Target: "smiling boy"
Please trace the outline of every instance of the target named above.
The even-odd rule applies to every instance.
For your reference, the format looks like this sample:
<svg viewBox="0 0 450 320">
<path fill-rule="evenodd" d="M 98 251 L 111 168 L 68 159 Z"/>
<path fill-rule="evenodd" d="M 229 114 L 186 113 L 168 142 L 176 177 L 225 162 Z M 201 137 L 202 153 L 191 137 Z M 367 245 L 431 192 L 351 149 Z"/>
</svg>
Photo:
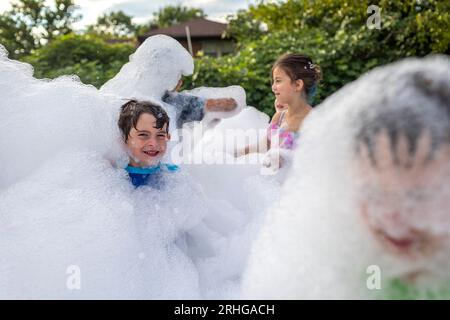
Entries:
<svg viewBox="0 0 450 320">
<path fill-rule="evenodd" d="M 169 128 L 169 118 L 166 112 L 159 106 L 146 101 L 130 100 L 122 106 L 118 124 L 123 136 L 129 156 L 129 164 L 125 169 L 129 174 L 132 184 L 136 187 L 147 185 L 160 189 L 162 187 L 164 174 L 168 172 L 174 172 L 178 170 L 178 166 L 171 164 L 161 163 L 161 160 L 165 154 L 167 149 L 167 143 L 170 139 Z"/>
</svg>

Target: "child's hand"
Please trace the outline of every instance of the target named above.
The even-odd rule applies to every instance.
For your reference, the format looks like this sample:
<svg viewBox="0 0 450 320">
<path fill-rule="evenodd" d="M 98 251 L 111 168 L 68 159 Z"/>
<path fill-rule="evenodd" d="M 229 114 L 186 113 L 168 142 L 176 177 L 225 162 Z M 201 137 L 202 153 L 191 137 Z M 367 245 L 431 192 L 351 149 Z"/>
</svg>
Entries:
<svg viewBox="0 0 450 320">
<path fill-rule="evenodd" d="M 228 112 L 233 110 L 236 109 L 237 105 L 236 101 L 232 98 L 222 98 L 218 99 L 207 99 L 205 108 L 207 111 L 216 112 Z"/>
<path fill-rule="evenodd" d="M 235 149 L 233 154 L 235 158 L 237 158 L 241 156 L 241 154 L 242 156 L 244 152 L 240 149 Z"/>
<path fill-rule="evenodd" d="M 275 174 L 282 166 L 284 162 L 284 160 L 280 153 L 281 149 L 277 148 L 272 148 L 265 154 L 263 159 L 262 161 L 262 165 L 265 169 L 265 171 L 269 174 Z"/>
<path fill-rule="evenodd" d="M 279 103 L 277 99 L 275 99 L 274 106 L 277 112 L 283 111 L 284 110 L 288 108 L 288 105 L 287 104 L 283 104 Z"/>
<path fill-rule="evenodd" d="M 236 148 L 235 147 L 234 152 L 233 154 L 235 158 L 238 158 L 245 155 L 249 153 L 249 146 L 244 147 L 246 148 Z"/>
<path fill-rule="evenodd" d="M 267 174 L 276 174 L 280 168 L 288 166 L 291 162 L 293 155 L 294 154 L 292 150 L 281 148 L 271 148 L 264 156 L 262 163 L 263 170 Z"/>
</svg>

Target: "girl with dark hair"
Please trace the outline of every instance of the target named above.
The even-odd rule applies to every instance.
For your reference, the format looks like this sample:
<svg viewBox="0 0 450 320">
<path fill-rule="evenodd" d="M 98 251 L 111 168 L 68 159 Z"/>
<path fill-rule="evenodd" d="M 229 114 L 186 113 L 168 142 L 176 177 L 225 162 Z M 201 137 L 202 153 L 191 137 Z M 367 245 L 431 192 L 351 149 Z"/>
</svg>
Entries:
<svg viewBox="0 0 450 320">
<path fill-rule="evenodd" d="M 285 54 L 278 58 L 274 64 L 271 71 L 272 85 L 272 90 L 275 95 L 275 106 L 276 112 L 272 118 L 268 129 L 267 140 L 267 149 L 261 147 L 260 150 L 274 149 L 293 149 L 295 141 L 299 134 L 299 131 L 304 120 L 312 109 L 311 105 L 316 91 L 317 85 L 321 78 L 321 71 L 319 66 L 313 63 L 309 57 L 298 54 Z M 236 156 L 244 155 L 259 150 L 254 146 L 247 146 L 244 150 L 236 152 Z M 276 134 L 279 142 L 277 146 L 272 145 L 272 139 Z"/>
<path fill-rule="evenodd" d="M 318 81 L 321 79 L 321 72 L 319 67 L 313 63 L 309 57 L 298 54 L 285 54 L 276 61 L 272 68 L 272 90 L 276 98 L 275 105 L 286 106 L 283 108 L 279 108 L 272 119 L 269 128 L 271 131 L 275 130 L 279 135 L 280 148 L 292 149 L 294 146 L 294 142 L 303 121 L 312 109 L 311 105 L 316 91 Z M 268 133 L 268 139 L 270 143 L 272 134 Z"/>
</svg>

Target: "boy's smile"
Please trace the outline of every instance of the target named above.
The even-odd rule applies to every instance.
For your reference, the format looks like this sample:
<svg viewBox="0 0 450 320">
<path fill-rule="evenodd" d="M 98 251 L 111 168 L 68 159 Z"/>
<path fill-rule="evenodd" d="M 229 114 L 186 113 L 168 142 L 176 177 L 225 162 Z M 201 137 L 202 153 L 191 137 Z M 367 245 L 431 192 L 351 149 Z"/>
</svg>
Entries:
<svg viewBox="0 0 450 320">
<path fill-rule="evenodd" d="M 146 150 L 142 151 L 150 157 L 156 157 L 159 153 L 159 151 L 155 150 L 154 151 L 152 150 L 144 151 Z"/>
<path fill-rule="evenodd" d="M 156 128 L 156 118 L 152 115 L 148 113 L 143 113 L 139 118 L 136 127 L 131 128 L 127 141 L 127 145 L 130 153 L 130 165 L 137 167 L 147 167 L 157 165 L 166 152 L 167 142 L 171 137 L 167 131 L 167 123 L 161 128 Z"/>
</svg>

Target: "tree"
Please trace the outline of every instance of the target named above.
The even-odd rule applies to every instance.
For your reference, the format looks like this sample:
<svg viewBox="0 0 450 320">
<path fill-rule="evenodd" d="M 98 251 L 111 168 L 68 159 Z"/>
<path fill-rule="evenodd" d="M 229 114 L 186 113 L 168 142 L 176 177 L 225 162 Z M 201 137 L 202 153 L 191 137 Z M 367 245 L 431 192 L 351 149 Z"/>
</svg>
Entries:
<svg viewBox="0 0 450 320">
<path fill-rule="evenodd" d="M 259 20 L 255 19 L 254 14 L 250 11 L 241 9 L 234 15 L 229 15 L 227 18 L 228 22 L 228 26 L 225 34 L 227 38 L 228 37 L 236 39 L 240 45 L 241 44 L 258 39 L 265 33 L 265 24 Z"/>
<path fill-rule="evenodd" d="M 146 34 L 154 25 L 153 23 L 147 22 L 149 23 L 135 24 L 134 27 L 134 34 L 136 38 L 137 38 Z M 156 28 L 158 28 L 157 24 L 156 26 L 155 24 Z"/>
<path fill-rule="evenodd" d="M 341 36 L 364 37 L 369 35 L 374 45 L 371 49 L 378 50 L 382 46 L 390 49 L 395 47 L 394 53 L 396 57 L 416 55 L 422 56 L 431 52 L 444 52 L 448 50 L 450 21 L 450 2 L 437 0 L 412 1 L 386 0 L 361 0 L 356 3 L 352 0 L 333 0 L 321 1 L 299 0 L 288 0 L 284 2 L 273 2 L 261 1 L 257 6 L 250 6 L 249 10 L 255 18 L 267 24 L 269 32 L 283 31 L 288 32 L 295 32 L 300 29 L 319 30 L 325 35 L 330 38 Z M 367 9 L 371 5 L 375 5 L 381 8 L 382 26 L 381 30 L 369 31 L 366 25 L 368 17 Z"/>
<path fill-rule="evenodd" d="M 96 24 L 88 26 L 87 31 L 89 33 L 96 33 L 101 35 L 105 35 L 115 37 L 129 37 L 133 35 L 136 30 L 136 26 L 132 22 L 132 17 L 126 14 L 122 11 L 118 11 L 102 15 L 103 16 L 98 17 Z"/>
<path fill-rule="evenodd" d="M 50 43 L 36 50 L 30 55 L 22 59 L 34 66 L 36 78 L 53 78 L 63 75 L 69 75 L 74 74 L 78 75 L 83 82 L 87 84 L 92 84 L 98 87 L 114 76 L 129 59 L 129 55 L 133 53 L 135 49 L 133 45 L 124 43 L 112 44 L 106 43 L 102 37 L 93 34 L 85 35 L 68 34 L 57 38 Z"/>
<path fill-rule="evenodd" d="M 283 53 L 292 52 L 307 54 L 321 67 L 324 75 L 319 87 L 315 103 L 319 103 L 347 83 L 354 80 L 364 73 L 376 67 L 410 56 L 423 56 L 434 53 L 450 54 L 450 2 L 434 0 L 405 2 L 398 0 L 362 0 L 356 2 L 352 0 L 288 0 L 283 2 L 261 1 L 255 6 L 251 6 L 244 17 L 259 20 L 267 25 L 268 31 L 252 39 L 241 38 L 240 49 L 236 55 L 218 58 L 204 57 L 195 61 L 196 65 L 194 75 L 185 81 L 186 86 L 223 86 L 240 83 L 247 92 L 248 103 L 269 114 L 273 114 L 273 98 L 270 87 L 270 69 L 277 57 Z M 366 24 L 370 14 L 366 10 L 372 3 L 381 8 L 381 29 L 369 29 Z M 237 33 L 244 34 L 248 32 L 248 26 L 244 23 L 234 25 L 241 28 Z"/>
<path fill-rule="evenodd" d="M 194 8 L 190 8 L 183 6 L 178 5 L 176 6 L 169 6 L 171 5 L 159 9 L 159 11 L 153 14 L 154 16 L 153 23 L 157 25 L 161 28 L 166 27 L 184 22 L 196 18 L 206 17 L 206 15 L 202 9 Z"/>
<path fill-rule="evenodd" d="M 12 58 L 18 58 L 30 53 L 44 44 L 51 41 L 57 36 L 67 34 L 72 31 L 71 27 L 73 23 L 79 20 L 82 16 L 74 14 L 77 8 L 74 4 L 74 0 L 54 0 L 54 6 L 49 6 L 45 5 L 45 0 L 15 0 L 12 4 L 12 9 L 0 15 L 0 43 L 4 44 Z"/>
<path fill-rule="evenodd" d="M 25 55 L 30 52 L 34 49 L 40 45 L 33 35 L 30 27 L 23 21 L 15 19 L 11 14 L 5 13 L 0 15 L 0 43 L 8 50 L 10 58 L 15 59 Z"/>
</svg>

